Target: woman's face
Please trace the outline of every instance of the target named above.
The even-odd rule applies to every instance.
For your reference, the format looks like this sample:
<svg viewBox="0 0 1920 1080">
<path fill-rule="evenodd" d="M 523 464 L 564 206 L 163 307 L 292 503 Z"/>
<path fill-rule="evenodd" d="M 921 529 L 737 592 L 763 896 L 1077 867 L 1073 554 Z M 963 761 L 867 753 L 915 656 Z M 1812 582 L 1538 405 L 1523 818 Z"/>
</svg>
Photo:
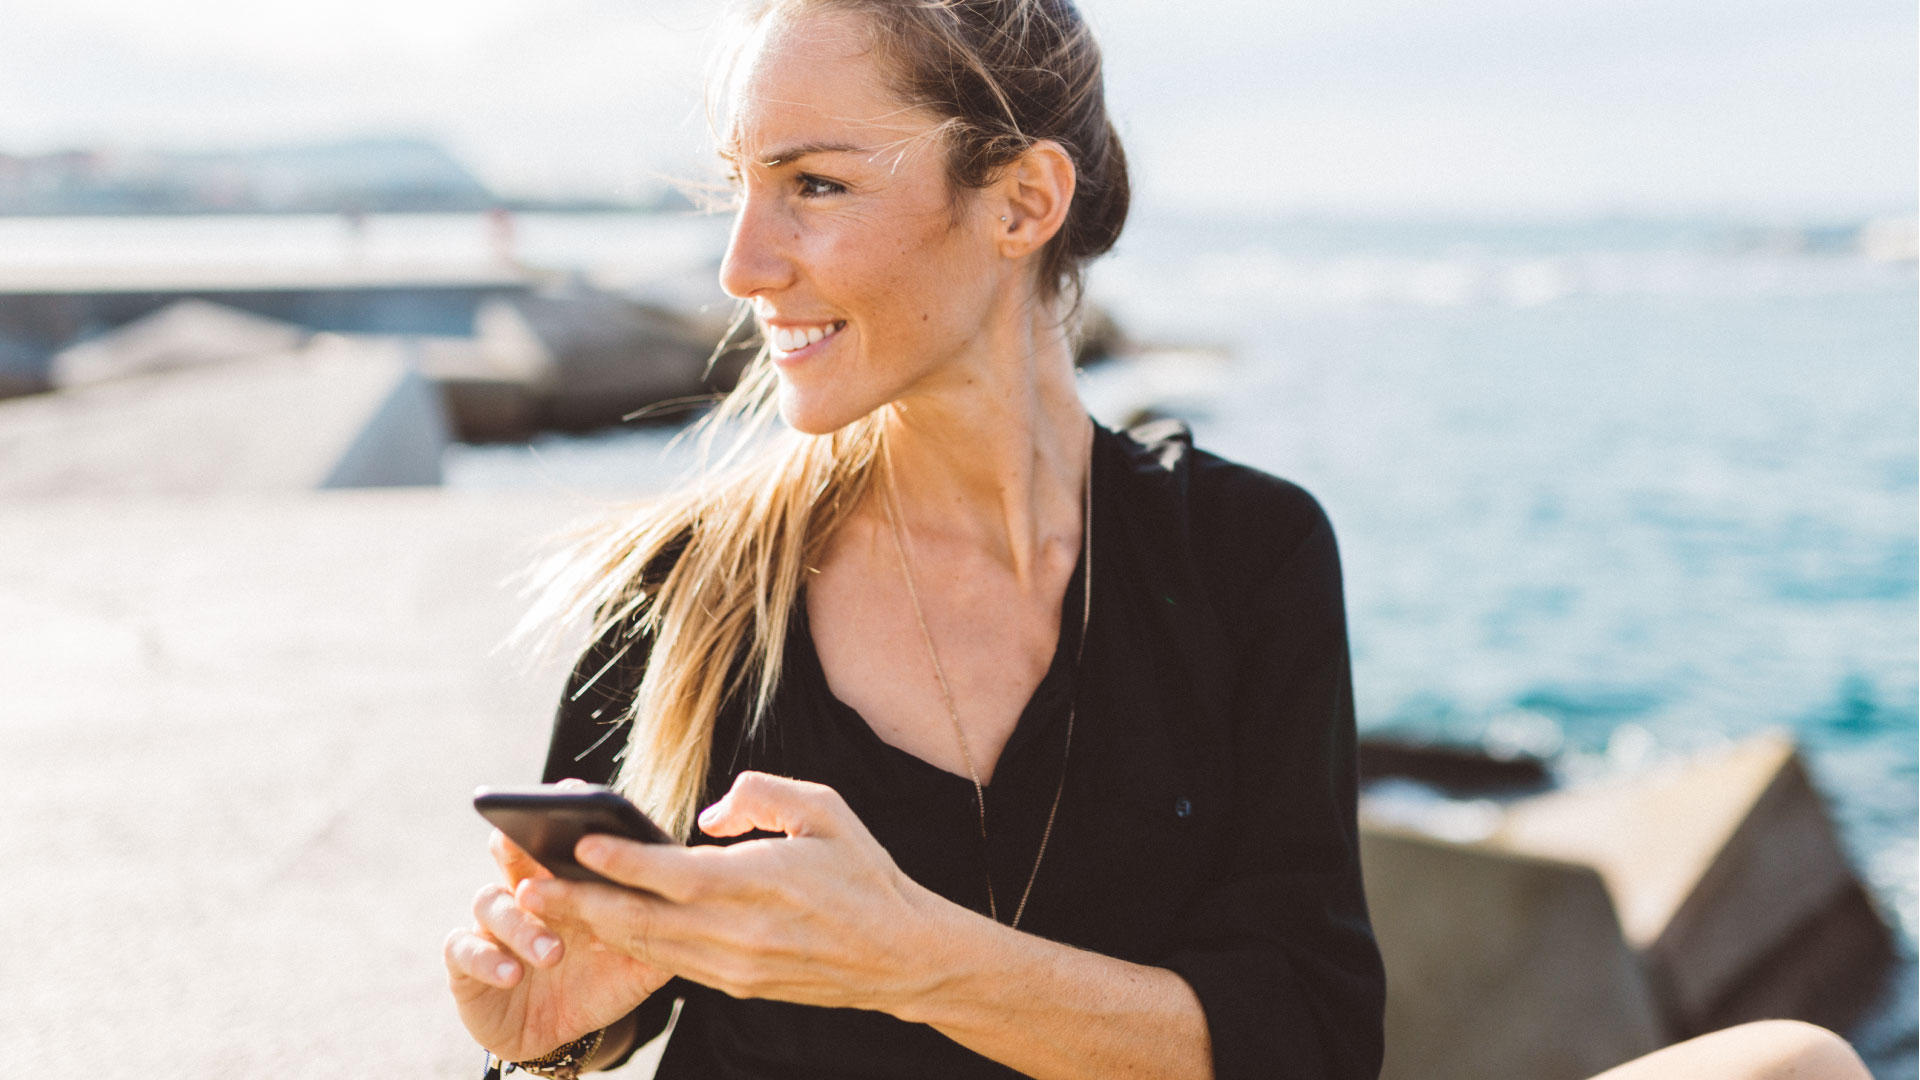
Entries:
<svg viewBox="0 0 1920 1080">
<path fill-rule="evenodd" d="M 986 361 L 986 327 L 995 297 L 1013 282 L 1012 266 L 997 255 L 991 223 L 997 221 L 978 194 L 967 191 L 961 224 L 953 226 L 943 143 L 932 133 L 937 119 L 892 97 L 857 16 L 826 12 L 762 28 L 746 52 L 731 103 L 730 145 L 722 149 L 736 169 L 737 212 L 720 277 L 728 294 L 750 300 L 778 374 L 780 413 L 797 430 L 818 434 L 834 430 L 892 401 L 967 381 L 970 368 Z"/>
</svg>

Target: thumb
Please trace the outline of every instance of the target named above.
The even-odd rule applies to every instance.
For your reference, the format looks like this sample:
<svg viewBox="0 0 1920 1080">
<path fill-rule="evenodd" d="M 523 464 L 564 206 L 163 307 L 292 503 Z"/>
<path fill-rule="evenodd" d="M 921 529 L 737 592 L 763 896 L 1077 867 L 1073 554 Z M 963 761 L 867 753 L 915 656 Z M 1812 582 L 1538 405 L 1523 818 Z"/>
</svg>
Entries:
<svg viewBox="0 0 1920 1080">
<path fill-rule="evenodd" d="M 700 814 L 698 820 L 702 832 L 715 837 L 735 836 L 757 829 L 795 836 L 832 837 L 843 833 L 841 818 L 850 813 L 842 797 L 832 788 L 821 784 L 750 771 L 740 773 L 727 794 Z"/>
</svg>

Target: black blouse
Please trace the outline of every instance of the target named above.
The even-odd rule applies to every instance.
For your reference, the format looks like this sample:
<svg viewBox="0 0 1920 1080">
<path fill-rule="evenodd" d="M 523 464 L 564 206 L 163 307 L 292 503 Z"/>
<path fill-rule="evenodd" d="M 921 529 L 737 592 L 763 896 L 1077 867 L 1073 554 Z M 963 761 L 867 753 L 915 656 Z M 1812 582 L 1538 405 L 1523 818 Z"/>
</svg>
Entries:
<svg viewBox="0 0 1920 1080">
<path fill-rule="evenodd" d="M 1355 818 L 1354 718 L 1339 566 L 1333 535 L 1321 507 L 1298 486 L 1195 449 L 1182 425 L 1162 423 L 1122 434 L 1096 426 L 1092 498 L 1094 589 L 1065 786 L 1052 836 L 1021 922 L 1021 931 L 1180 974 L 1193 988 L 1206 1011 L 1217 1077 L 1376 1078 L 1381 1063 L 1384 978 L 1363 900 Z M 986 793 L 989 844 L 981 845 L 972 783 L 882 741 L 857 713 L 830 692 L 799 604 L 769 722 L 749 741 L 738 702 L 722 711 L 706 788 L 711 802 L 748 768 L 832 785 L 909 877 L 952 901 L 984 913 L 989 870 L 1004 921 L 1024 889 L 1060 775 L 1081 611 L 1081 567 L 1063 599 L 1056 656 L 1008 740 Z M 676 978 L 640 1008 L 642 1038 L 664 1028 L 674 998 L 685 1003 L 658 1073 L 661 1080 L 767 1077 L 1003 1077 L 1019 1075 L 932 1030 L 875 1012 L 736 998 Z M 620 719 L 644 668 L 644 646 L 600 640 L 579 659 L 559 708 L 544 777 L 609 781 L 627 733 Z"/>
</svg>

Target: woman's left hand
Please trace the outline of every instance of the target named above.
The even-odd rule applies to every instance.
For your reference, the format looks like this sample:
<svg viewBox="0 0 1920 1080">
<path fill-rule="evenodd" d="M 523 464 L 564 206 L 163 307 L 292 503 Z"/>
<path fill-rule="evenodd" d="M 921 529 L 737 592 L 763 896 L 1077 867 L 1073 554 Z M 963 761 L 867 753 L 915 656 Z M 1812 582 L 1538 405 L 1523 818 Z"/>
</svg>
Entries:
<svg viewBox="0 0 1920 1080">
<path fill-rule="evenodd" d="M 804 1004 L 888 1010 L 921 997 L 938 982 L 941 966 L 929 955 L 930 923 L 949 904 L 905 875 L 832 787 L 755 772 L 740 773 L 728 794 L 700 815 L 700 828 L 710 836 L 737 836 L 755 829 L 784 833 L 784 837 L 688 847 L 639 843 L 602 835 L 582 839 L 575 852 L 579 862 L 630 889 L 550 878 L 530 879 L 520 885 L 520 903 L 550 923 L 577 923 L 599 940 L 645 963 L 739 997 L 768 998 Z"/>
</svg>

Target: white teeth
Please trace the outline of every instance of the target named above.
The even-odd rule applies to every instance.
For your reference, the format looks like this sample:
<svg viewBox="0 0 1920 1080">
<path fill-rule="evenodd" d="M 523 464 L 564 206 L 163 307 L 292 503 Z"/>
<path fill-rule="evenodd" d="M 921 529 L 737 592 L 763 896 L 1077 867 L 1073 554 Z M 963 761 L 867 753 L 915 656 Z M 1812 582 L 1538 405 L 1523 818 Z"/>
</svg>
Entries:
<svg viewBox="0 0 1920 1080">
<path fill-rule="evenodd" d="M 780 353 L 790 353 L 819 342 L 835 333 L 845 325 L 842 321 L 829 324 L 812 326 L 803 330 L 780 327 L 769 327 L 766 337 L 773 350 Z"/>
</svg>

